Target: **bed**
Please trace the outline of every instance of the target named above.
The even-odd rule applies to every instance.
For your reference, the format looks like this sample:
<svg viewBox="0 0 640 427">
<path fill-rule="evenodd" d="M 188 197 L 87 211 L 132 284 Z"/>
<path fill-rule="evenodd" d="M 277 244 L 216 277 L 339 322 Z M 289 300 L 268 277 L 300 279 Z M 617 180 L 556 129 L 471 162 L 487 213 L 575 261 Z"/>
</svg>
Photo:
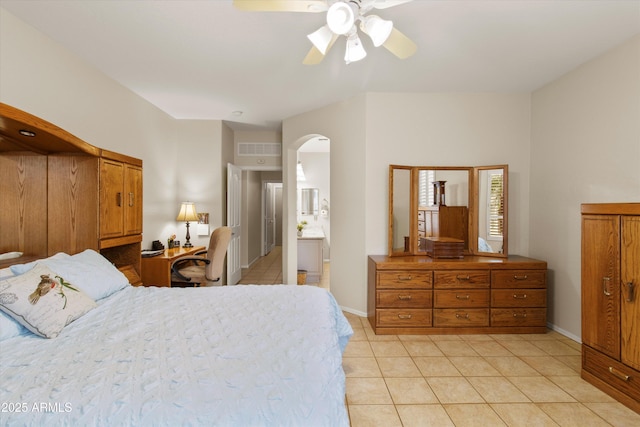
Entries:
<svg viewBox="0 0 640 427">
<path fill-rule="evenodd" d="M 96 252 L 89 250 L 72 256 L 61 254 L 39 261 L 0 270 L 0 413 L 0 425 L 87 425 L 110 426 L 122 425 L 319 426 L 347 426 L 349 422 L 345 402 L 345 376 L 342 367 L 342 353 L 353 331 L 330 293 L 312 286 L 260 285 L 242 285 L 230 287 L 177 288 L 132 287 L 120 272 Z M 67 318 L 52 321 L 32 320 L 9 301 L 30 299 L 36 291 L 36 285 L 28 286 L 39 276 L 53 279 L 50 291 L 38 296 L 36 304 L 26 303 L 24 310 L 66 304 Z M 47 330 L 55 323 L 64 323 L 58 332 Z M 71 315 L 75 307 L 81 307 L 74 321 Z"/>
</svg>

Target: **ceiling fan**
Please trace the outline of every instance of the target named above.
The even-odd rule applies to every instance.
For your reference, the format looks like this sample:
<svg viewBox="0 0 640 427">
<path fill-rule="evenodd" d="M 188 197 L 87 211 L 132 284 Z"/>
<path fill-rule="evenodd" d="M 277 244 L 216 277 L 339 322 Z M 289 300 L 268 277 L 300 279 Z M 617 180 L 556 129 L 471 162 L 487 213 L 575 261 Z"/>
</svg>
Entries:
<svg viewBox="0 0 640 427">
<path fill-rule="evenodd" d="M 358 28 L 370 37 L 375 47 L 383 46 L 398 58 L 403 59 L 410 57 L 416 52 L 417 48 L 414 42 L 395 28 L 392 21 L 385 20 L 376 15 L 367 15 L 373 9 L 384 9 L 411 1 L 413 0 L 234 0 L 234 6 L 240 10 L 258 11 L 306 12 L 315 13 L 326 12 L 326 24 L 306 37 L 314 44 L 302 62 L 311 65 L 320 63 L 329 50 L 340 36 L 346 36 L 345 62 L 348 64 L 362 59 L 367 55 L 358 34 Z"/>
</svg>

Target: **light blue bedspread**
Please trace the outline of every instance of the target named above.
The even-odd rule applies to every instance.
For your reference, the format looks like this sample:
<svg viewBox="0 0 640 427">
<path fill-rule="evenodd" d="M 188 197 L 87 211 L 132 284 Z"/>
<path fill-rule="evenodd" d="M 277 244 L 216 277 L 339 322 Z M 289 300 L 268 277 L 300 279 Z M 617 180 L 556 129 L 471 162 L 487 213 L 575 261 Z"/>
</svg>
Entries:
<svg viewBox="0 0 640 427">
<path fill-rule="evenodd" d="M 57 338 L 46 339 L 31 335 L 12 338 L 0 343 L 0 401 L 21 404 L 26 412 L 0 412 L 0 425 L 111 426 L 347 426 L 349 422 L 345 404 L 345 376 L 342 366 L 342 353 L 353 331 L 330 293 L 313 286 L 241 286 L 186 289 L 128 287 L 101 301 L 99 307 L 67 326 Z"/>
</svg>

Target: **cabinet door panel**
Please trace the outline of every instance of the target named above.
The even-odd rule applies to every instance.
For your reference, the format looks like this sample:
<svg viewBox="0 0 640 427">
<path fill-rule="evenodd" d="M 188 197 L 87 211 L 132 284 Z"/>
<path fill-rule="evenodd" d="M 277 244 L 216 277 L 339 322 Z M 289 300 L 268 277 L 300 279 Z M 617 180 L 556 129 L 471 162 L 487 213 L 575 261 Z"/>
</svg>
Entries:
<svg viewBox="0 0 640 427">
<path fill-rule="evenodd" d="M 100 163 L 100 234 L 101 238 L 115 237 L 123 235 L 123 220 L 124 222 L 123 205 L 124 164 L 102 159 Z"/>
<path fill-rule="evenodd" d="M 124 190 L 124 198 L 123 202 L 124 208 L 124 234 L 126 235 L 142 233 L 142 169 L 131 165 L 125 165 Z"/>
<path fill-rule="evenodd" d="M 619 215 L 584 215 L 582 221 L 582 333 L 583 343 L 592 347 L 616 359 L 620 358 L 620 285 L 619 271 L 620 259 L 620 251 L 619 244 L 620 230 Z"/>
<path fill-rule="evenodd" d="M 621 275 L 622 297 L 621 327 L 622 335 L 622 351 L 621 358 L 622 362 L 640 371 L 640 329 L 640 303 L 639 298 L 640 288 L 640 217 L 622 216 L 622 223 L 621 261 L 622 271 Z"/>
</svg>

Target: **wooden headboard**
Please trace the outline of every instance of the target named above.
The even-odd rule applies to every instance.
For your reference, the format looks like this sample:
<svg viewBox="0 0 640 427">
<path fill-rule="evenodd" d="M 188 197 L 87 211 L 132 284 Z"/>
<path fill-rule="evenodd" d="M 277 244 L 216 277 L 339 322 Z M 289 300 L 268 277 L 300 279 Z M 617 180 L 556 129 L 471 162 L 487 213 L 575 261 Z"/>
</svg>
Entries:
<svg viewBox="0 0 640 427">
<path fill-rule="evenodd" d="M 72 254 L 88 249 L 99 251 L 127 275 L 132 284 L 140 284 L 140 255 L 142 236 L 142 160 L 93 146 L 51 123 L 8 105 L 0 103 L 0 191 L 3 206 L 0 212 L 0 252 L 23 252 L 22 258 L 0 261 L 0 267 L 46 257 L 61 251 Z"/>
</svg>

